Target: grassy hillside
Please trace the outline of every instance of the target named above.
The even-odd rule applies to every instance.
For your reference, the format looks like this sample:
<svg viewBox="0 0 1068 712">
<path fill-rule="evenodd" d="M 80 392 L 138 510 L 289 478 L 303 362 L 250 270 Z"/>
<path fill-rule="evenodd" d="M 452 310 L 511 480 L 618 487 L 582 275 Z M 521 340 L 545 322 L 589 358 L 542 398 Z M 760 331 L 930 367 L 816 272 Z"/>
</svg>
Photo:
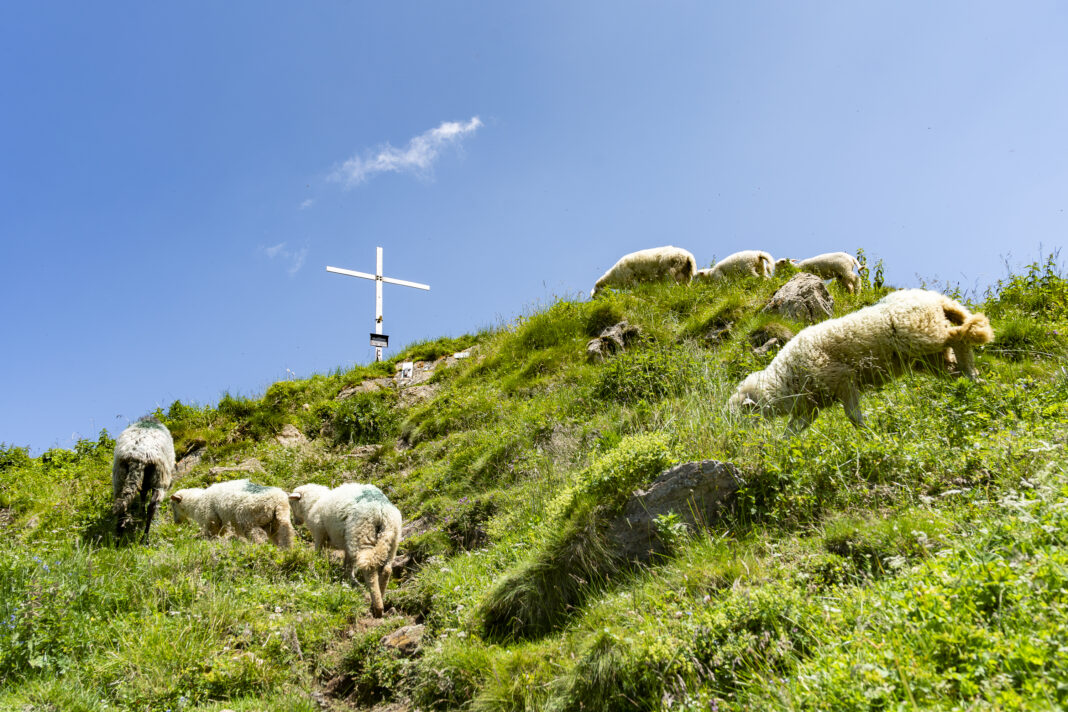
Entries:
<svg viewBox="0 0 1068 712">
<path fill-rule="evenodd" d="M 786 433 L 786 421 L 730 417 L 723 407 L 736 382 L 774 357 L 753 352 L 771 336 L 788 337 L 803 325 L 758 312 L 783 279 L 687 287 L 651 285 L 589 301 L 558 300 L 493 331 L 410 346 L 390 362 L 273 384 L 261 398 L 227 396 L 215 407 L 176 402 L 157 414 L 173 432 L 179 457 L 199 452 L 202 460 L 175 483 L 176 489 L 244 475 L 210 471 L 256 458 L 255 481 L 289 488 L 308 483 L 375 482 L 419 529 L 400 546 L 411 563 L 386 591 L 387 618 L 370 620 L 366 593 L 342 583 L 340 562 L 315 556 L 306 537 L 289 552 L 236 539 L 206 540 L 160 511 L 149 546 L 110 539 L 110 433 L 32 458 L 18 446 L 0 448 L 0 710 L 292 710 L 349 709 L 496 710 L 1041 709 L 1068 706 L 1068 351 L 1068 282 L 1052 258 L 1000 282 L 971 306 L 989 315 L 998 338 L 978 355 L 982 383 L 910 374 L 861 399 L 869 427 L 855 430 L 839 408 L 826 411 L 800 436 Z M 673 463 L 709 458 L 736 463 L 746 483 L 724 517 L 695 532 L 671 516 L 658 521 L 669 554 L 638 567 L 613 554 L 603 526 L 633 490 Z M 469 347 L 471 358 L 439 363 L 426 388 L 350 391 L 392 375 L 399 360 L 431 361 Z M 585 341 L 623 318 L 643 329 L 640 343 L 599 365 L 585 362 Z M 380 644 L 381 637 L 415 621 L 425 624 L 422 648 L 410 658 Z M 839 316 L 876 301 L 889 290 L 869 283 L 856 297 L 831 286 Z M 311 442 L 287 447 L 274 438 L 288 424 L 300 429 Z"/>
</svg>

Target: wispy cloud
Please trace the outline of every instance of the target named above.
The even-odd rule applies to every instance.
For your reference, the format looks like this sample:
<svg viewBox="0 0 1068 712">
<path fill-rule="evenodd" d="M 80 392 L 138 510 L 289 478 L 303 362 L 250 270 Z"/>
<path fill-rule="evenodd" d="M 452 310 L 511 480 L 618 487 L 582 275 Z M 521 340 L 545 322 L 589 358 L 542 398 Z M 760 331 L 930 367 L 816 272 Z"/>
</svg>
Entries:
<svg viewBox="0 0 1068 712">
<path fill-rule="evenodd" d="M 457 144 L 483 126 L 483 122 L 476 116 L 465 122 L 445 122 L 437 127 L 412 138 L 404 148 L 397 148 L 387 144 L 378 149 L 365 152 L 363 156 L 354 156 L 343 163 L 331 176 L 332 180 L 344 183 L 347 188 L 362 183 L 375 174 L 386 172 L 408 172 L 420 176 L 430 176 L 432 165 L 442 149 L 453 144 Z"/>
<path fill-rule="evenodd" d="M 286 248 L 286 241 L 276 245 L 261 248 L 268 258 L 272 259 L 279 258 L 289 263 L 287 271 L 290 275 L 295 274 L 303 265 L 308 252 L 308 248 L 301 248 L 297 250 L 291 250 Z"/>
<path fill-rule="evenodd" d="M 300 210 L 304 210 L 309 208 L 315 203 L 314 199 L 309 198 L 304 200 L 299 207 Z"/>
</svg>

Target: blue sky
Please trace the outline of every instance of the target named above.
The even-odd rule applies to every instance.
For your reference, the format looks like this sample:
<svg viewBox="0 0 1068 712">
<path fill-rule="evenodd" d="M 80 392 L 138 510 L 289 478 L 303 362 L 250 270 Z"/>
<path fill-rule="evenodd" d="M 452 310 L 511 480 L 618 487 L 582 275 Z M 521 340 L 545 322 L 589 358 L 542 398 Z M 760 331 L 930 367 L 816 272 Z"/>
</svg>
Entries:
<svg viewBox="0 0 1068 712">
<path fill-rule="evenodd" d="M 432 285 L 430 293 L 386 285 L 385 330 L 396 344 L 494 326 L 557 296 L 582 293 L 625 252 L 669 243 L 689 249 L 703 266 L 738 249 L 761 248 L 779 257 L 864 248 L 899 286 L 948 281 L 981 288 L 1005 274 L 1005 262 L 1029 262 L 1066 245 L 1068 221 L 1068 6 L 1055 2 L 747 2 L 358 3 L 350 2 L 4 3 L 0 10 L 0 230 L 4 368 L 0 372 L 0 442 L 42 449 L 110 430 L 175 399 L 212 404 L 225 392 L 254 396 L 290 371 L 301 377 L 372 360 L 373 283 L 326 273 L 326 265 L 373 272 L 376 245 L 384 246 L 386 275 Z"/>
</svg>

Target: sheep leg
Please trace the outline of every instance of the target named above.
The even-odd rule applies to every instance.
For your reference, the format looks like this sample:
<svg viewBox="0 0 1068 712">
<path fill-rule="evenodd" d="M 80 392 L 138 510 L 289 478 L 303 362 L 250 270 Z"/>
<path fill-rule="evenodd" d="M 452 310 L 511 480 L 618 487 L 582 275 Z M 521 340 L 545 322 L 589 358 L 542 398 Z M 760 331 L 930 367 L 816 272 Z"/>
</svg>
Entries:
<svg viewBox="0 0 1068 712">
<path fill-rule="evenodd" d="M 371 610 L 373 618 L 382 618 L 384 611 L 382 592 L 379 584 L 380 578 L 380 573 L 372 569 L 363 570 L 364 583 L 371 597 Z"/>
<path fill-rule="evenodd" d="M 142 541 L 142 545 L 147 545 L 149 541 L 149 531 L 162 494 L 159 490 L 155 490 L 153 493 L 147 509 L 146 519 Z"/>
<path fill-rule="evenodd" d="M 259 544 L 263 543 L 269 540 L 269 537 L 262 527 L 254 526 L 247 530 L 247 538 L 254 543 Z"/>
<path fill-rule="evenodd" d="M 853 423 L 855 427 L 859 428 L 864 426 L 864 417 L 859 405 L 860 395 L 858 388 L 854 384 L 849 384 L 839 395 L 847 416 Z"/>
<path fill-rule="evenodd" d="M 379 572 L 379 584 L 380 590 L 384 596 L 384 594 L 387 588 L 392 572 L 392 567 L 387 565 Z"/>
</svg>

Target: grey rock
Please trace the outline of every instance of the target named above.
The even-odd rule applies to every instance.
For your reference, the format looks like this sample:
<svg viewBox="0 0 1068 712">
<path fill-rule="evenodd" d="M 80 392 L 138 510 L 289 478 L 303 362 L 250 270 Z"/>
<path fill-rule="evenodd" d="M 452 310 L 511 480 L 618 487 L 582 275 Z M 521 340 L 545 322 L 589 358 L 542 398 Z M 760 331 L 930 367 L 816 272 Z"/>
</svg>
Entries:
<svg viewBox="0 0 1068 712">
<path fill-rule="evenodd" d="M 586 348 L 586 356 L 588 361 L 603 361 L 610 356 L 618 352 L 622 352 L 641 335 L 641 329 L 635 325 L 631 325 L 625 320 L 603 330 L 600 335 L 589 341 Z"/>
<path fill-rule="evenodd" d="M 809 273 L 798 273 L 777 291 L 762 311 L 779 314 L 786 317 L 808 323 L 815 323 L 833 315 L 834 301 L 821 278 Z"/>
<path fill-rule="evenodd" d="M 425 630 L 425 626 L 421 624 L 415 624 L 402 627 L 382 638 L 380 642 L 384 647 L 394 650 L 403 655 L 408 656 L 414 655 L 419 650 Z"/>
<path fill-rule="evenodd" d="M 291 424 L 286 424 L 281 431 L 275 438 L 276 441 L 286 447 L 296 447 L 308 442 L 307 438 L 301 431 Z"/>
<path fill-rule="evenodd" d="M 626 504 L 622 514 L 608 524 L 608 536 L 616 551 L 625 559 L 644 562 L 668 550 L 657 534 L 655 520 L 662 515 L 675 514 L 692 530 L 708 526 L 716 521 L 722 509 L 733 501 L 734 494 L 744 483 L 741 473 L 734 464 L 711 460 L 679 464 L 665 471 L 645 489 L 634 492 Z"/>
<path fill-rule="evenodd" d="M 754 355 L 763 356 L 781 345 L 778 338 L 770 338 L 761 346 L 753 350 Z"/>
<path fill-rule="evenodd" d="M 345 388 L 335 396 L 335 400 L 344 400 L 353 396 L 359 393 L 378 391 L 391 386 L 394 380 L 387 377 L 366 380 L 356 385 Z"/>
<path fill-rule="evenodd" d="M 238 474 L 247 475 L 255 473 L 265 473 L 265 469 L 260 461 L 254 458 L 250 458 L 235 466 L 226 466 L 214 467 L 209 470 L 209 476 L 213 481 L 221 475 L 228 474 Z"/>
<path fill-rule="evenodd" d="M 190 452 L 177 463 L 176 468 L 176 476 L 182 476 L 190 472 L 196 465 L 200 464 L 206 451 L 206 447 L 200 446 Z"/>
</svg>

